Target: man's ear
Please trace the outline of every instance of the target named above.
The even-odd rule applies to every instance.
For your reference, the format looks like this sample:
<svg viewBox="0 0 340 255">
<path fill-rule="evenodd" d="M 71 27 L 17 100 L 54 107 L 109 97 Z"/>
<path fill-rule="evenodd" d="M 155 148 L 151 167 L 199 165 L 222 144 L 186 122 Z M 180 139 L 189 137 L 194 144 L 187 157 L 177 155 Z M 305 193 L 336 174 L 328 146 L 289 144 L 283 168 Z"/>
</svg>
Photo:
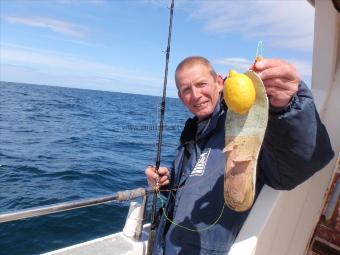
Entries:
<svg viewBox="0 0 340 255">
<path fill-rule="evenodd" d="M 182 102 L 183 102 L 183 101 L 180 91 L 178 89 L 178 96 Z"/>
<path fill-rule="evenodd" d="M 224 86 L 224 80 L 222 76 L 221 75 L 217 75 L 216 80 L 216 81 L 218 84 L 219 91 L 222 91 Z"/>
</svg>

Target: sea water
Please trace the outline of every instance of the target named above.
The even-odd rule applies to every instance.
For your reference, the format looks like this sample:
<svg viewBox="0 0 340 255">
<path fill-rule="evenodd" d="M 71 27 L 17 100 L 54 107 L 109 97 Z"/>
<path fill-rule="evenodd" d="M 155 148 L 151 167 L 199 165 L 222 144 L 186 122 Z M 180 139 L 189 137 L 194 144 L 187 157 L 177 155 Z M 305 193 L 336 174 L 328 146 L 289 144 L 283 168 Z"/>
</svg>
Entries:
<svg viewBox="0 0 340 255">
<path fill-rule="evenodd" d="M 160 97 L 59 87 L 14 83 L 0 82 L 0 213 L 70 201 L 110 195 L 117 191 L 147 186 L 144 171 L 146 165 L 155 163 L 159 115 Z M 38 254 L 114 233 L 122 230 L 128 210 L 129 202 L 113 202 L 113 203 L 0 224 L 0 254 L 12 255 Z M 170 165 L 179 142 L 179 136 L 186 119 L 190 116 L 178 99 L 168 98 L 166 107 L 165 124 L 162 152 L 162 165 Z"/>
</svg>

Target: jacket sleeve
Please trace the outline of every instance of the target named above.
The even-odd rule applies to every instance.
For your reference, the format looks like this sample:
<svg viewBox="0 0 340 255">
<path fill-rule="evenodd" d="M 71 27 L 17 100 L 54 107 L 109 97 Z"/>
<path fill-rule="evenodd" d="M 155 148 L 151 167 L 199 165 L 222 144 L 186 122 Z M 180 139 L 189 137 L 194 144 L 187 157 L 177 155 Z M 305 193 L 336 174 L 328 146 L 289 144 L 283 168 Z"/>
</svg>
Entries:
<svg viewBox="0 0 340 255">
<path fill-rule="evenodd" d="M 311 92 L 303 81 L 299 85 L 298 93 L 293 98 L 290 104 L 284 109 L 278 111 L 270 110 L 268 124 L 260 158 L 260 178 L 266 184 L 276 189 L 289 190 L 294 188 L 309 178 L 316 172 L 321 169 L 333 158 L 334 154 L 326 128 L 321 122 L 315 106 Z"/>
</svg>

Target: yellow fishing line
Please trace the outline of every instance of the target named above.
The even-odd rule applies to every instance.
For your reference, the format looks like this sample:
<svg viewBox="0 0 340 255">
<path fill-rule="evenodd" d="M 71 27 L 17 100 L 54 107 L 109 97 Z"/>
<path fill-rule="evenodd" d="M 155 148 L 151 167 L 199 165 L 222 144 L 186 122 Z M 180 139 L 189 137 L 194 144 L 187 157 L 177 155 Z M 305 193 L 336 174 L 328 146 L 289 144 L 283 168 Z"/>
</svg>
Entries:
<svg viewBox="0 0 340 255">
<path fill-rule="evenodd" d="M 166 219 L 172 224 L 176 226 L 192 232 L 200 232 L 205 231 L 211 228 L 218 223 L 218 222 L 221 218 L 223 214 L 225 206 L 225 203 L 223 203 L 223 206 L 219 216 L 218 217 L 214 222 L 206 227 L 205 227 L 201 229 L 192 229 L 185 226 L 179 224 L 173 221 L 169 218 L 165 212 L 164 205 L 164 201 L 158 194 L 158 196 L 161 201 L 161 207 L 163 211 L 163 213 Z"/>
</svg>

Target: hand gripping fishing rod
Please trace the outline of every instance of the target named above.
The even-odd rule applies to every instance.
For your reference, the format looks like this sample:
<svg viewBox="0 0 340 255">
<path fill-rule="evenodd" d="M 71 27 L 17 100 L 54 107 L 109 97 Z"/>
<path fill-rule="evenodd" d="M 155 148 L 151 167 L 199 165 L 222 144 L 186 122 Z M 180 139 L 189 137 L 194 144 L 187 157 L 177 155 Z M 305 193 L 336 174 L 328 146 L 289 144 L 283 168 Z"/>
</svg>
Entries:
<svg viewBox="0 0 340 255">
<path fill-rule="evenodd" d="M 155 168 L 157 173 L 160 166 L 161 149 L 162 143 L 163 126 L 165 109 L 166 95 L 167 80 L 168 72 L 168 67 L 170 51 L 171 33 L 172 28 L 172 24 L 174 5 L 174 0 L 171 0 L 170 15 L 170 19 L 168 33 L 168 39 L 166 53 L 166 61 L 164 79 L 163 92 L 161 105 L 160 112 L 160 119 L 159 126 L 158 141 L 157 152 L 156 163 Z M 158 179 L 155 189 L 154 187 L 153 196 L 152 209 L 151 224 L 148 241 L 147 255 L 151 255 L 152 253 L 153 247 L 155 239 L 157 226 L 158 225 L 157 218 L 157 209 L 156 209 L 158 186 Z"/>
</svg>

